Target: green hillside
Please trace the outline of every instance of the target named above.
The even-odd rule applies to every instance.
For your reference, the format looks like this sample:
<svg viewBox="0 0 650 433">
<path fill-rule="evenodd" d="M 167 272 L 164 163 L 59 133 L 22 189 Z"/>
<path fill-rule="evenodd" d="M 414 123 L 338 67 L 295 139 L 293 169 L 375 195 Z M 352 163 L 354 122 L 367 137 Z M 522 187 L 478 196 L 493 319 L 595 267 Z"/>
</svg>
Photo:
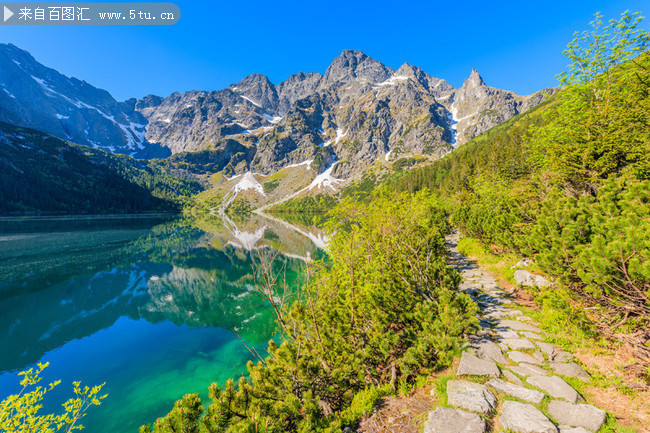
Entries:
<svg viewBox="0 0 650 433">
<path fill-rule="evenodd" d="M 85 146 L 73 144 L 35 130 L 0 123 L 0 214 L 32 212 L 113 213 L 127 213 L 147 211 L 179 211 L 192 195 L 200 191 L 201 187 L 197 182 L 185 180 L 170 174 L 167 168 L 159 166 L 156 162 L 136 160 L 128 156 L 112 154 Z"/>
<path fill-rule="evenodd" d="M 390 178 L 382 188 L 415 192 L 426 188 L 448 200 L 453 224 L 465 234 L 478 239 L 495 253 L 509 252 L 533 258 L 542 271 L 552 277 L 578 301 L 592 312 L 600 330 L 607 335 L 637 333 L 633 341 L 650 361 L 648 325 L 650 321 L 650 54 L 647 50 L 649 33 L 633 29 L 636 23 L 634 15 L 604 24 L 572 41 L 565 53 L 573 63 L 562 77 L 564 88 L 544 103 L 490 130 L 433 164 Z"/>
</svg>

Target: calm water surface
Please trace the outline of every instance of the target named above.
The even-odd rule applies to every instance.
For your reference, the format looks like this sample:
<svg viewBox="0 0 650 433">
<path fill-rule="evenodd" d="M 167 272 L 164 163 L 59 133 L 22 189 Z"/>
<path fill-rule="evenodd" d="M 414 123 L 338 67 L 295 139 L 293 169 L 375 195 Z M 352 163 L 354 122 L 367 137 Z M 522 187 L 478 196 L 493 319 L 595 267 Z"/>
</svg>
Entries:
<svg viewBox="0 0 650 433">
<path fill-rule="evenodd" d="M 302 267 L 306 260 L 320 258 L 325 236 L 310 224 L 290 223 L 259 216 L 236 222 L 218 217 L 191 219 L 171 216 L 139 217 L 87 217 L 0 219 L 0 400 L 19 389 L 17 372 L 34 367 L 37 362 L 51 362 L 45 371 L 43 383 L 59 379 L 63 381 L 48 397 L 49 404 L 44 410 L 59 411 L 57 406 L 72 394 L 72 381 L 80 380 L 89 385 L 106 382 L 104 389 L 109 395 L 101 406 L 92 408 L 83 422 L 89 433 L 112 432 L 136 432 L 139 426 L 167 413 L 178 398 L 189 392 L 198 392 L 207 401 L 207 388 L 212 381 L 223 385 L 226 379 L 246 373 L 245 363 L 252 357 L 237 335 L 260 352 L 277 332 L 272 316 L 259 296 L 252 292 L 255 285 L 254 262 L 271 259 L 277 272 L 285 271 L 290 293 L 294 294 L 302 279 Z"/>
</svg>

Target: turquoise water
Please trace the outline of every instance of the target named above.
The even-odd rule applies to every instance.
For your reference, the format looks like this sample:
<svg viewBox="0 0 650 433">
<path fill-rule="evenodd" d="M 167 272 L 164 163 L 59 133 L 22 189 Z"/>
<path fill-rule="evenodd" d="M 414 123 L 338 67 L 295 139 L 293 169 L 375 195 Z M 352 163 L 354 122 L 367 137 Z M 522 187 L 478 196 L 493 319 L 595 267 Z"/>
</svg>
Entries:
<svg viewBox="0 0 650 433">
<path fill-rule="evenodd" d="M 246 374 L 246 362 L 253 358 L 240 339 L 262 353 L 277 331 L 272 316 L 262 299 L 254 293 L 256 264 L 261 260 L 273 261 L 275 271 L 285 273 L 289 300 L 300 284 L 304 260 L 320 257 L 323 235 L 314 227 L 292 225 L 258 216 L 238 223 L 216 217 L 193 219 L 159 216 L 153 217 L 8 219 L 0 221 L 0 399 L 19 390 L 17 372 L 33 367 L 38 362 L 51 362 L 44 374 L 44 383 L 58 379 L 63 381 L 49 396 L 45 410 L 58 411 L 58 405 L 70 396 L 74 379 L 90 385 L 106 382 L 104 389 L 109 395 L 101 406 L 93 408 L 83 420 L 87 432 L 136 432 L 139 426 L 167 413 L 178 398 L 188 392 L 199 392 L 205 400 L 209 384 Z"/>
</svg>

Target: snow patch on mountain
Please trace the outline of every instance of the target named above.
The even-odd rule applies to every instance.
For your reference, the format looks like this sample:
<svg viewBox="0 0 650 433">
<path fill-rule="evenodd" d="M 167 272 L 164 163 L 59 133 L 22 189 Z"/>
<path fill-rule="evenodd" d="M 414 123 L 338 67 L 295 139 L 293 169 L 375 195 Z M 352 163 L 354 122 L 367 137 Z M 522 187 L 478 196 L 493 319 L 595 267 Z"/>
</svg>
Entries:
<svg viewBox="0 0 650 433">
<path fill-rule="evenodd" d="M 457 144 L 457 125 L 459 121 L 457 118 L 457 109 L 455 106 L 455 100 L 451 106 L 450 112 L 448 114 L 450 129 L 452 137 L 450 144 L 455 148 Z"/>
<path fill-rule="evenodd" d="M 342 181 L 342 179 L 338 179 L 333 177 L 331 174 L 335 164 L 334 162 L 329 168 L 322 173 L 317 176 L 307 188 L 307 190 L 311 190 L 316 188 L 321 189 L 330 188 L 336 191 L 336 185 Z"/>
<path fill-rule="evenodd" d="M 265 196 L 265 194 L 262 186 L 255 178 L 252 172 L 249 171 L 244 175 L 237 185 L 235 185 L 234 190 L 235 194 L 238 194 L 239 192 L 251 189 L 260 194 Z"/>
<path fill-rule="evenodd" d="M 338 144 L 340 140 L 344 138 L 347 134 L 347 132 L 343 132 L 343 131 L 341 128 L 337 128 L 336 133 L 335 144 Z"/>
<path fill-rule="evenodd" d="M 314 160 L 307 160 L 300 163 L 293 164 L 285 166 L 285 168 L 289 168 L 298 167 L 303 165 L 307 165 L 309 169 L 310 167 L 310 166 L 313 161 Z"/>
<path fill-rule="evenodd" d="M 401 81 L 407 80 L 410 78 L 406 76 L 401 76 L 395 75 L 393 76 L 392 76 L 386 80 L 376 85 L 379 86 L 387 86 L 394 85 L 400 82 Z"/>
<path fill-rule="evenodd" d="M 4 83 L 3 86 L 2 86 L 5 93 L 10 97 L 14 99 L 16 99 L 16 97 L 8 90 L 4 87 Z"/>
<path fill-rule="evenodd" d="M 273 116 L 269 114 L 265 113 L 261 115 L 268 121 L 273 124 L 279 123 L 282 119 L 282 117 L 280 116 Z"/>
<path fill-rule="evenodd" d="M 258 104 L 258 103 L 243 95 L 239 94 L 240 97 L 246 100 L 256 106 L 260 108 L 262 107 Z"/>
</svg>

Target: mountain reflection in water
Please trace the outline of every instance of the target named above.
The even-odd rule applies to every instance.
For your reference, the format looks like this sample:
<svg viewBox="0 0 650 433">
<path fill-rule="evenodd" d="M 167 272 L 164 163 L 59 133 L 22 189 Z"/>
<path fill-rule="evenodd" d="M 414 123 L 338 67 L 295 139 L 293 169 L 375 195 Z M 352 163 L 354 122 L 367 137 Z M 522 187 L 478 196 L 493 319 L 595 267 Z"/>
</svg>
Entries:
<svg viewBox="0 0 650 433">
<path fill-rule="evenodd" d="M 88 432 L 111 431 L 136 431 L 138 426 L 166 413 L 176 399 L 188 392 L 206 392 L 209 383 L 246 373 L 245 363 L 252 358 L 239 339 L 263 353 L 268 341 L 277 331 L 273 317 L 255 291 L 255 262 L 271 261 L 274 272 L 284 273 L 291 296 L 302 283 L 302 269 L 305 262 L 322 257 L 326 236 L 314 226 L 253 214 L 245 220 L 224 217 L 178 218 L 173 216 L 30 219 L 0 220 L 0 335 L 0 399 L 18 390 L 16 372 L 29 368 L 37 362 L 51 361 L 45 380 L 62 379 L 64 384 L 80 379 L 89 384 L 105 382 L 109 398 L 84 419 Z"/>
</svg>

